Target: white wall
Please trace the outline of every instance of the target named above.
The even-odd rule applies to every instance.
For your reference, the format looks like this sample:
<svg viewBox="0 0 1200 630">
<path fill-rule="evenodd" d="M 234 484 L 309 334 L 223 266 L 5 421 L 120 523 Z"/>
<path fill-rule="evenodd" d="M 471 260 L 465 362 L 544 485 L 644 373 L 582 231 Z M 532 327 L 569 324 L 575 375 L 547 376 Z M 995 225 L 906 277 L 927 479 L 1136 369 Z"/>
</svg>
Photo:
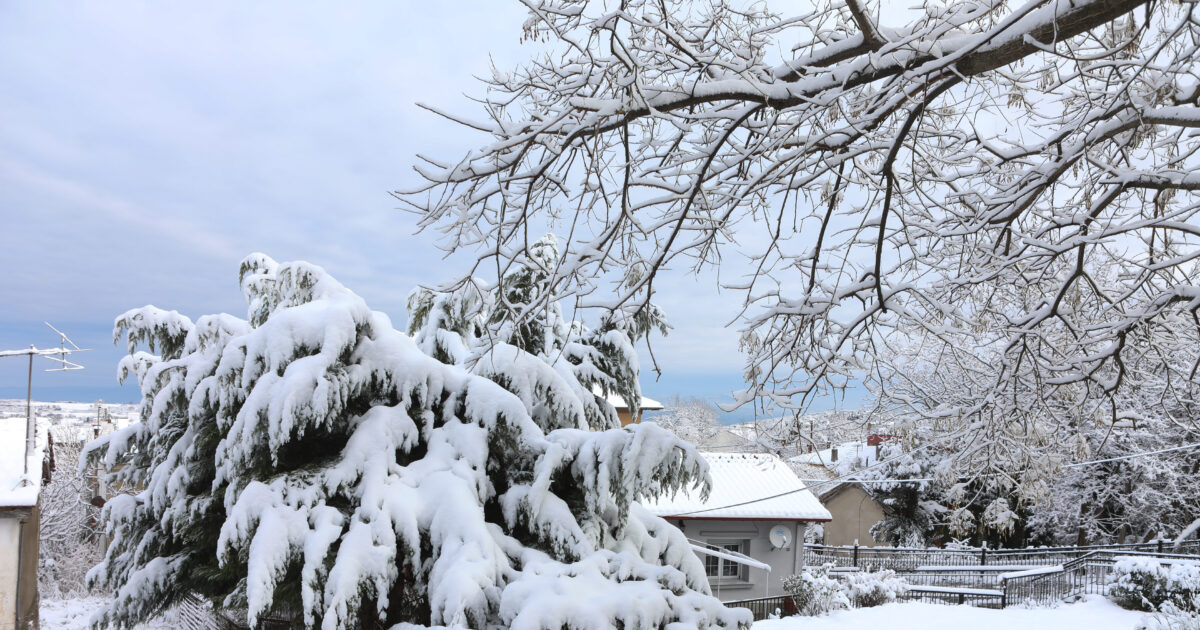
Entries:
<svg viewBox="0 0 1200 630">
<path fill-rule="evenodd" d="M 0 630 L 15 630 L 15 623 L 16 619 L 20 544 L 20 521 L 15 518 L 6 518 L 0 517 Z"/>
<path fill-rule="evenodd" d="M 748 567 L 738 579 L 727 578 L 721 579 L 710 578 L 711 591 L 723 601 L 731 601 L 757 598 L 782 594 L 782 579 L 799 571 L 802 560 L 801 554 L 805 523 L 793 521 L 751 521 L 694 519 L 682 520 L 668 518 L 669 521 L 681 529 L 690 540 L 718 545 L 725 542 L 744 541 L 749 547 L 744 553 L 754 559 L 772 566 L 769 574 L 765 570 Z M 774 549 L 767 536 L 775 525 L 787 525 L 792 537 L 789 545 L 782 549 Z"/>
</svg>

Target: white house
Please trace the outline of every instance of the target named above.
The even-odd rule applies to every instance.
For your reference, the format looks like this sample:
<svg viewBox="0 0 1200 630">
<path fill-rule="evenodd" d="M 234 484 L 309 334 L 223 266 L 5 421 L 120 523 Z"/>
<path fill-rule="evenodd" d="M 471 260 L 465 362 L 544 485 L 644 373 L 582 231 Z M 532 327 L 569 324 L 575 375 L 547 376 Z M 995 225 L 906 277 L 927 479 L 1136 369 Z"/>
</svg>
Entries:
<svg viewBox="0 0 1200 630">
<path fill-rule="evenodd" d="M 803 541 L 807 523 L 831 521 L 830 514 L 783 461 L 771 454 L 728 453 L 701 453 L 709 464 L 713 485 L 708 499 L 702 502 L 697 491 L 646 503 L 646 509 L 676 524 L 693 543 L 706 568 L 714 595 L 726 602 L 782 594 L 782 579 L 800 571 L 803 565 Z"/>
<path fill-rule="evenodd" d="M 26 418 L 0 418 L 0 630 L 28 630 L 38 628 L 38 600 L 37 585 L 39 526 L 39 502 L 42 482 L 48 477 L 48 467 L 43 467 L 47 436 L 44 430 L 36 431 L 35 443 L 32 455 L 26 458 Z"/>
</svg>

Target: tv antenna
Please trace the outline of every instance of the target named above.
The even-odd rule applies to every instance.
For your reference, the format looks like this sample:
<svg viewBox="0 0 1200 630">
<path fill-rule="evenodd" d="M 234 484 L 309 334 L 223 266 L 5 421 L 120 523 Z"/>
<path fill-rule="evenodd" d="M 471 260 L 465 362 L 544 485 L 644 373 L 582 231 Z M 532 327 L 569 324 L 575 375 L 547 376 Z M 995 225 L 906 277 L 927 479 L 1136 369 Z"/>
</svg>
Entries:
<svg viewBox="0 0 1200 630">
<path fill-rule="evenodd" d="M 36 355 L 57 362 L 59 366 L 44 371 L 52 372 L 85 369 L 84 367 L 67 359 L 67 355 L 90 350 L 81 348 L 77 345 L 64 333 L 47 322 L 43 323 L 60 336 L 60 347 L 40 349 L 31 344 L 28 349 L 10 350 L 0 350 L 0 358 L 14 356 L 28 356 L 27 398 L 26 413 L 27 411 L 26 444 L 22 484 L 31 484 L 29 477 L 29 463 L 35 449 L 36 429 L 32 412 L 31 397 L 33 366 L 33 360 Z"/>
</svg>

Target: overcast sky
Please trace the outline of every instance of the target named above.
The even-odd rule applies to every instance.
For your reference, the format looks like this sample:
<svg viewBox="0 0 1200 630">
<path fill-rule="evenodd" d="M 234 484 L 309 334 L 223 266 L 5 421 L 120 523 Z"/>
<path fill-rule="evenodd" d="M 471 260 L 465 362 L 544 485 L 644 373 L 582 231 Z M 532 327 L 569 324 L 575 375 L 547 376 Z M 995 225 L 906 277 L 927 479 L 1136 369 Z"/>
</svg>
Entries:
<svg viewBox="0 0 1200 630">
<path fill-rule="evenodd" d="M 126 309 L 149 303 L 193 316 L 222 311 L 245 315 L 235 276 L 238 262 L 249 252 L 262 251 L 279 260 L 306 260 L 320 265 L 402 326 L 405 296 L 415 284 L 439 282 L 464 271 L 464 257 L 445 259 L 387 192 L 416 183 L 411 167 L 417 152 L 451 158 L 479 143 L 480 138 L 415 106 L 419 101 L 474 115 L 468 96 L 482 90 L 472 76 L 488 74 L 489 58 L 503 69 L 518 64 L 531 52 L 519 42 L 524 12 L 516 1 L 299 3 L 22 2 L 0 4 L 0 211 L 3 217 L 0 253 L 0 349 L 57 344 L 57 337 L 40 323 L 47 319 L 94 352 L 76 355 L 86 371 L 34 374 L 35 398 L 135 400 L 136 390 L 116 388 L 111 320 Z M 720 296 L 711 281 L 678 276 L 658 297 L 677 329 L 654 347 L 665 374 L 658 383 L 643 370 L 643 389 L 652 396 L 692 395 L 717 401 L 741 383 L 735 333 L 722 327 L 735 313 L 733 298 Z M 23 397 L 26 364 L 0 358 L 0 397 Z"/>
</svg>

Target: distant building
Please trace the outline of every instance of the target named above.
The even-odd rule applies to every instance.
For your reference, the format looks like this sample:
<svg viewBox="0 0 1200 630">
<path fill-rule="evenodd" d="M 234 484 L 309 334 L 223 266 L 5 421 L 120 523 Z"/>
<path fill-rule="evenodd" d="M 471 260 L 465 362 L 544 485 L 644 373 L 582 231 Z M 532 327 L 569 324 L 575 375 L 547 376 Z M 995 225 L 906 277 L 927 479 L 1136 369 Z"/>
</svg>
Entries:
<svg viewBox="0 0 1200 630">
<path fill-rule="evenodd" d="M 727 601 L 782 594 L 782 579 L 800 571 L 803 565 L 803 544 L 806 527 L 811 523 L 829 522 L 832 516 L 782 460 L 772 454 L 726 453 L 701 453 L 709 463 L 713 486 L 707 501 L 700 500 L 699 493 L 680 492 L 673 497 L 645 503 L 645 508 L 677 525 L 690 540 L 704 563 L 714 595 Z"/>
<path fill-rule="evenodd" d="M 615 393 L 611 393 L 604 397 L 606 401 L 615 407 L 622 426 L 626 426 L 630 424 L 640 424 L 642 420 L 642 413 L 645 411 L 658 411 L 664 408 L 661 402 L 645 397 L 641 398 L 636 418 L 623 398 Z M 602 394 L 597 390 L 595 395 L 602 396 Z"/>
<path fill-rule="evenodd" d="M 26 418 L 0 418 L 0 630 L 35 630 L 38 626 L 38 611 L 39 603 L 37 587 L 40 512 L 39 506 L 42 483 L 48 483 L 52 465 L 51 459 L 43 456 L 47 451 L 48 434 L 41 426 L 36 432 L 34 453 L 26 460 Z"/>
<path fill-rule="evenodd" d="M 870 532 L 871 528 L 884 518 L 883 506 L 868 494 L 860 484 L 852 482 L 842 482 L 820 493 L 820 500 L 833 516 L 833 521 L 825 526 L 823 540 L 825 545 L 843 545 L 878 546 L 885 545 L 886 541 L 877 541 Z"/>
<path fill-rule="evenodd" d="M 838 482 L 835 478 L 875 464 L 879 455 L 878 440 L 875 444 L 855 442 L 848 443 L 790 458 L 787 463 L 802 479 L 813 480 L 820 484 L 817 490 L 821 503 L 828 509 L 832 516 L 832 521 L 824 525 L 820 542 L 827 545 L 845 545 L 876 546 L 885 545 L 886 541 L 876 540 L 870 533 L 871 528 L 884 517 L 883 505 L 869 494 L 861 484 L 852 481 Z"/>
</svg>

